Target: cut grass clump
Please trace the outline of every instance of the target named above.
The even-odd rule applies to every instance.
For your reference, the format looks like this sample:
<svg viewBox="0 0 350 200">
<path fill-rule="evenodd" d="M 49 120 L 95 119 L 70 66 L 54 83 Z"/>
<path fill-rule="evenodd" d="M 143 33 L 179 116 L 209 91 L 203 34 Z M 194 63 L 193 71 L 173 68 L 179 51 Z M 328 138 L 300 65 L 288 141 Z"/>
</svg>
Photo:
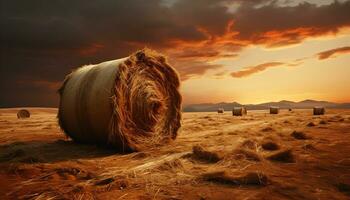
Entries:
<svg viewBox="0 0 350 200">
<path fill-rule="evenodd" d="M 282 150 L 271 155 L 265 158 L 272 161 L 288 163 L 294 163 L 295 161 L 294 155 L 292 154 L 292 150 L 288 149 L 286 150 Z"/>
<path fill-rule="evenodd" d="M 203 180 L 222 184 L 233 185 L 238 185 L 236 186 L 243 185 L 244 185 L 266 186 L 268 183 L 268 177 L 264 174 L 260 172 L 249 172 L 245 174 L 238 176 L 234 176 L 230 174 L 229 174 L 225 171 L 216 171 L 218 172 L 213 172 L 202 174 L 201 177 Z"/>
<path fill-rule="evenodd" d="M 260 130 L 263 132 L 271 132 L 275 130 L 271 127 L 266 127 Z"/>
<path fill-rule="evenodd" d="M 114 182 L 115 180 L 115 179 L 111 177 L 112 178 L 107 178 L 100 180 L 99 180 L 94 184 L 96 185 L 100 185 L 98 186 L 110 184 Z"/>
<path fill-rule="evenodd" d="M 72 176 L 76 177 L 77 179 L 86 180 L 92 179 L 92 178 L 96 176 L 92 173 L 88 171 L 86 171 L 82 169 L 74 167 L 62 167 L 64 168 L 59 168 L 55 169 L 56 173 L 62 177 L 66 177 L 71 175 Z"/>
<path fill-rule="evenodd" d="M 253 150 L 257 149 L 258 144 L 257 143 L 255 140 L 247 139 L 248 140 L 244 140 L 240 146 L 243 148 L 247 148 Z"/>
<path fill-rule="evenodd" d="M 297 131 L 293 131 L 291 134 L 291 136 L 295 138 L 295 139 L 302 140 L 310 139 L 311 138 L 304 133 L 305 132 Z"/>
<path fill-rule="evenodd" d="M 128 187 L 129 186 L 129 182 L 125 177 L 121 176 L 115 176 L 117 177 L 112 177 L 106 178 L 99 180 L 98 180 L 93 184 L 96 186 L 107 186 L 109 188 L 116 188 L 120 190 L 122 190 Z"/>
<path fill-rule="evenodd" d="M 316 126 L 314 122 L 310 122 L 307 124 L 308 127 L 312 127 Z"/>
<path fill-rule="evenodd" d="M 234 158 L 239 160 L 244 159 L 246 160 L 258 162 L 261 161 L 261 157 L 255 152 L 250 150 L 244 149 L 238 149 L 233 152 L 234 154 Z"/>
<path fill-rule="evenodd" d="M 157 169 L 163 171 L 176 171 L 180 169 L 183 169 L 184 167 L 180 159 L 176 159 L 174 160 L 173 160 L 165 162 L 158 167 Z"/>
<path fill-rule="evenodd" d="M 304 146 L 303 144 L 303 149 L 308 150 L 317 150 L 314 146 L 313 144 L 305 144 Z"/>
<path fill-rule="evenodd" d="M 261 147 L 265 150 L 272 151 L 280 149 L 280 147 L 276 142 L 272 141 L 263 141 L 263 144 L 262 142 Z"/>
<path fill-rule="evenodd" d="M 327 122 L 326 120 L 322 120 L 318 123 L 323 125 L 328 123 Z"/>
<path fill-rule="evenodd" d="M 218 153 L 209 151 L 204 149 L 203 147 L 199 145 L 195 145 L 194 147 L 193 145 L 192 151 L 191 158 L 194 159 L 202 161 L 211 163 L 215 163 L 221 160 L 222 158 Z"/>
</svg>

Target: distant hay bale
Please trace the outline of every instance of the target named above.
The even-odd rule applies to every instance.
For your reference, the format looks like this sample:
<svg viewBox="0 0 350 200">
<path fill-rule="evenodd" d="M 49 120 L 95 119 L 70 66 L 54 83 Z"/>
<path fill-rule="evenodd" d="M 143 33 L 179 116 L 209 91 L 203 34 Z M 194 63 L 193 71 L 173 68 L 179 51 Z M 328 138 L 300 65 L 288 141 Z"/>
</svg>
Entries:
<svg viewBox="0 0 350 200">
<path fill-rule="evenodd" d="M 167 62 L 166 58 L 154 51 L 148 49 L 144 49 L 136 52 L 130 56 L 125 58 L 105 62 L 95 65 L 90 65 L 79 68 L 67 76 L 62 86 L 59 91 L 60 99 L 58 117 L 60 126 L 68 136 L 77 142 L 91 144 L 95 144 L 112 147 L 122 152 L 139 151 L 148 148 L 164 144 L 168 141 L 176 138 L 178 129 L 180 128 L 181 112 L 181 104 L 182 98 L 179 92 L 180 81 L 177 72 Z"/>
<path fill-rule="evenodd" d="M 313 115 L 324 115 L 325 113 L 325 108 L 323 107 L 314 107 L 313 110 Z"/>
<path fill-rule="evenodd" d="M 220 108 L 216 111 L 220 114 L 221 112 L 221 114 L 224 113 L 224 108 Z"/>
<path fill-rule="evenodd" d="M 17 114 L 17 118 L 20 119 L 25 118 L 29 118 L 30 116 L 30 112 L 29 111 L 25 109 L 22 109 L 18 111 Z"/>
<path fill-rule="evenodd" d="M 279 107 L 275 106 L 271 106 L 270 109 L 270 114 L 278 114 L 279 112 Z"/>
<path fill-rule="evenodd" d="M 234 107 L 232 111 L 232 115 L 235 116 L 242 116 L 247 114 L 247 111 L 245 107 Z"/>
<path fill-rule="evenodd" d="M 292 111 L 292 108 L 289 108 L 288 111 Z"/>
</svg>

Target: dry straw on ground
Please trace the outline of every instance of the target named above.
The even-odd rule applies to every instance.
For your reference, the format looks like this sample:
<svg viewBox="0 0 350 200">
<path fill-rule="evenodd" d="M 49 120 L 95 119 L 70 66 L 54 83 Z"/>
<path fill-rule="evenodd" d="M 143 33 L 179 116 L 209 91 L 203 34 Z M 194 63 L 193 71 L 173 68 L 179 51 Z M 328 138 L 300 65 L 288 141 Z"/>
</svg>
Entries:
<svg viewBox="0 0 350 200">
<path fill-rule="evenodd" d="M 22 109 L 17 112 L 17 117 L 18 119 L 23 118 L 29 118 L 30 116 L 30 112 L 29 111 L 25 109 Z"/>
<path fill-rule="evenodd" d="M 181 112 L 181 96 L 178 90 L 180 83 L 177 72 L 168 64 L 166 58 L 162 55 L 154 51 L 148 49 L 144 49 L 136 52 L 129 57 L 102 63 L 95 65 L 90 65 L 79 68 L 67 76 L 62 86 L 59 91 L 60 95 L 60 101 L 58 117 L 59 121 L 61 127 L 67 135 L 77 142 L 99 144 L 105 146 L 111 146 L 122 152 L 136 151 L 155 146 L 176 138 L 178 129 L 180 128 Z"/>
</svg>

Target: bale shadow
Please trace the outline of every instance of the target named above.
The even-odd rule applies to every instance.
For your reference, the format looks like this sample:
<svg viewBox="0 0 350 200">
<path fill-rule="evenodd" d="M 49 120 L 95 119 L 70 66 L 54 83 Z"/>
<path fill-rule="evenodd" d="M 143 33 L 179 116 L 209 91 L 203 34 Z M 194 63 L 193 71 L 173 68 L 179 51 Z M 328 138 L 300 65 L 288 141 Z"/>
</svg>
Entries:
<svg viewBox="0 0 350 200">
<path fill-rule="evenodd" d="M 90 159 L 118 154 L 118 152 L 110 148 L 105 148 L 93 145 L 80 144 L 72 141 L 60 140 L 50 142 L 44 141 L 15 142 L 10 144 L 0 145 L 0 163 L 53 163 L 63 161 L 73 160 L 80 159 Z"/>
</svg>

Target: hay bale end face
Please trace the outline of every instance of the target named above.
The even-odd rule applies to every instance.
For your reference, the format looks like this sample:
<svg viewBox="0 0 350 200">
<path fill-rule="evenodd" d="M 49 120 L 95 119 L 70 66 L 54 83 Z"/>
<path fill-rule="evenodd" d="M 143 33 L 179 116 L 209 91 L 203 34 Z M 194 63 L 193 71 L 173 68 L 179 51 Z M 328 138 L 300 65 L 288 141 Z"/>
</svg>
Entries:
<svg viewBox="0 0 350 200">
<path fill-rule="evenodd" d="M 90 65 L 79 68 L 67 76 L 62 86 L 59 91 L 60 99 L 58 117 L 60 126 L 67 135 L 77 142 L 91 144 L 98 144 L 104 146 L 110 146 L 122 152 L 138 151 L 159 145 L 176 138 L 178 129 L 180 128 L 182 98 L 179 92 L 180 81 L 177 72 L 167 62 L 165 57 L 152 50 L 144 49 L 137 52 L 126 58 L 104 62 L 96 65 Z"/>
<path fill-rule="evenodd" d="M 270 109 L 270 114 L 278 114 L 279 112 L 279 107 L 275 106 L 271 106 Z"/>
<path fill-rule="evenodd" d="M 220 114 L 223 114 L 224 113 L 224 109 L 223 108 L 219 108 L 217 112 Z"/>
<path fill-rule="evenodd" d="M 235 116 L 242 116 L 247 114 L 247 111 L 245 107 L 234 107 L 232 111 L 232 115 Z"/>
<path fill-rule="evenodd" d="M 323 107 L 314 107 L 313 110 L 313 115 L 324 115 L 325 113 L 325 108 Z"/>
<path fill-rule="evenodd" d="M 30 116 L 30 112 L 29 111 L 25 109 L 22 109 L 18 111 L 17 114 L 17 118 L 20 119 L 25 118 L 29 118 Z"/>
</svg>

